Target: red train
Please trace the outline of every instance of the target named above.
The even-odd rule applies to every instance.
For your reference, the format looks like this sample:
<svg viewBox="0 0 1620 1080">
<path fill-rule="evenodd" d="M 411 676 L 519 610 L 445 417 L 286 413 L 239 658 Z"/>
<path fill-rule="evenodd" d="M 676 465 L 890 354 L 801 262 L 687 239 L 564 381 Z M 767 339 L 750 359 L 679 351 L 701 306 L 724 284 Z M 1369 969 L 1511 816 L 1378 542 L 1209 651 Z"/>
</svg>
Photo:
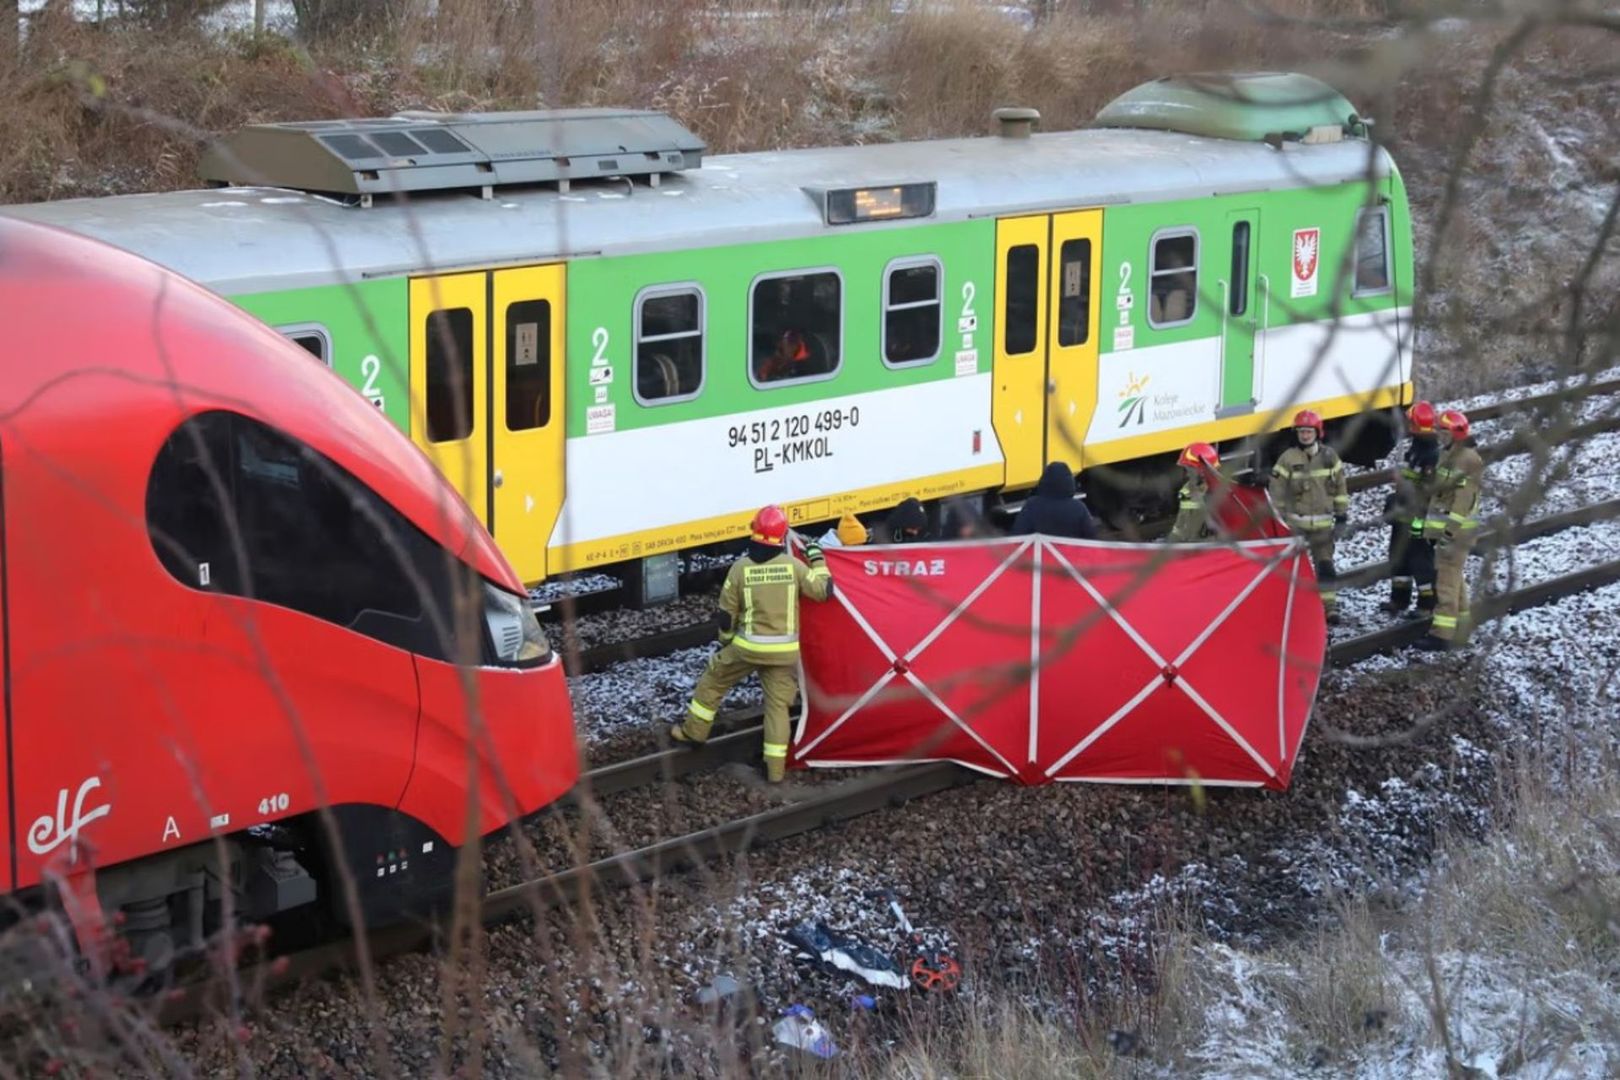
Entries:
<svg viewBox="0 0 1620 1080">
<path fill-rule="evenodd" d="M 0 219 L 0 296 L 8 325 L 0 385 L 0 657 L 3 661 L 5 738 L 0 775 L 0 893 L 29 901 L 58 886 L 82 939 L 119 912 L 127 943 L 154 964 L 201 942 L 231 912 L 248 921 L 326 901 L 342 922 L 395 920 L 443 902 L 458 846 L 556 800 L 579 775 L 566 681 L 513 570 L 443 476 L 372 406 L 307 353 L 212 294 L 140 258 L 63 231 Z M 339 866 L 351 870 L 356 894 L 345 898 Z"/>
</svg>

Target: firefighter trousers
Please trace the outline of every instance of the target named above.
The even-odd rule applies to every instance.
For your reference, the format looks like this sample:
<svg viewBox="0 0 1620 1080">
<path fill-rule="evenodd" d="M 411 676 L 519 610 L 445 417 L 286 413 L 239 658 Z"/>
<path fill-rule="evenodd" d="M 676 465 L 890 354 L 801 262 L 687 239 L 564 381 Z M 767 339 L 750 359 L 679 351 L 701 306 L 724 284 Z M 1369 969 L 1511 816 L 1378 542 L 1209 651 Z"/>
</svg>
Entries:
<svg viewBox="0 0 1620 1080">
<path fill-rule="evenodd" d="M 1417 594 L 1417 607 L 1419 611 L 1429 611 L 1435 607 L 1436 572 L 1435 565 L 1435 543 L 1411 532 L 1411 521 L 1396 521 L 1391 526 L 1389 557 L 1392 568 L 1390 608 L 1396 611 L 1405 611 L 1411 603 L 1415 584 Z"/>
<path fill-rule="evenodd" d="M 798 691 L 796 663 L 760 664 L 744 655 L 734 644 L 727 643 L 712 655 L 695 688 L 682 729 L 687 738 L 695 742 L 704 742 L 708 737 L 716 714 L 727 693 L 751 673 L 758 672 L 764 696 L 764 727 L 763 754 L 767 776 L 773 781 L 783 779 L 790 734 L 789 709 Z"/>
<path fill-rule="evenodd" d="M 1436 600 L 1430 633 L 1443 640 L 1465 640 L 1467 635 L 1469 614 L 1467 585 L 1464 570 L 1472 545 L 1472 537 L 1460 536 L 1454 539 L 1443 539 L 1437 542 L 1435 553 L 1436 577 Z"/>
<path fill-rule="evenodd" d="M 1337 604 L 1336 573 L 1333 561 L 1335 544 L 1331 528 L 1310 529 L 1304 533 L 1317 574 L 1320 597 L 1325 611 L 1330 614 L 1335 613 Z"/>
</svg>

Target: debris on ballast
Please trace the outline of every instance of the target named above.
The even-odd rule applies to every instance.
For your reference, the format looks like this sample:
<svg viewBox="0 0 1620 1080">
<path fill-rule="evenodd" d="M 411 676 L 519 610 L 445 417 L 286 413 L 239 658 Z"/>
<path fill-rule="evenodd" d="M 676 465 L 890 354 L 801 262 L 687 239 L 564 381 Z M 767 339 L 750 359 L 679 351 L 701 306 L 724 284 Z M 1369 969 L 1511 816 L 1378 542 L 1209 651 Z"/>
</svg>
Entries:
<svg viewBox="0 0 1620 1080">
<path fill-rule="evenodd" d="M 834 934 L 823 922 L 801 924 L 786 933 L 785 939 L 799 950 L 799 958 L 811 961 L 824 969 L 833 969 L 851 973 L 872 985 L 904 990 L 909 987 L 909 980 L 893 960 L 876 949 L 854 938 Z"/>
<path fill-rule="evenodd" d="M 830 1035 L 807 1007 L 796 1003 L 786 1009 L 783 1017 L 772 1027 L 777 1043 L 806 1052 L 823 1059 L 829 1059 L 837 1055 L 838 1050 Z"/>
</svg>

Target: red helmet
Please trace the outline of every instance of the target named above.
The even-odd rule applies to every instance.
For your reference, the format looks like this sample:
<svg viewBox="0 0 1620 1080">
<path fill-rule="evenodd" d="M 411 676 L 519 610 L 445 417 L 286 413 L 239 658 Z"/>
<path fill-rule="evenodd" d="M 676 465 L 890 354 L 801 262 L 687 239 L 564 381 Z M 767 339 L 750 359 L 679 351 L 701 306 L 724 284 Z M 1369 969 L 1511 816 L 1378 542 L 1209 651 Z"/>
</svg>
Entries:
<svg viewBox="0 0 1620 1080">
<path fill-rule="evenodd" d="M 1324 424 L 1320 415 L 1313 410 L 1301 410 L 1295 415 L 1291 426 L 1295 428 L 1306 427 L 1312 427 L 1316 429 L 1319 437 L 1324 434 Z"/>
<path fill-rule="evenodd" d="M 780 506 L 773 504 L 764 507 L 757 512 L 750 525 L 751 534 L 754 541 L 766 544 L 779 546 L 783 544 L 788 528 L 787 517 Z"/>
<path fill-rule="evenodd" d="M 1458 440 L 1468 438 L 1470 431 L 1470 422 L 1464 413 L 1458 410 L 1449 409 L 1440 413 L 1437 423 L 1439 428 L 1451 434 L 1453 438 Z"/>
<path fill-rule="evenodd" d="M 1406 415 L 1411 432 L 1415 434 L 1431 434 L 1435 431 L 1436 411 L 1432 403 L 1425 400 L 1416 401 L 1407 411 Z"/>
<path fill-rule="evenodd" d="M 1201 467 L 1213 472 L 1221 462 L 1218 453 L 1211 444 L 1203 442 L 1196 442 L 1185 447 L 1178 460 L 1179 465 L 1189 467 Z"/>
</svg>

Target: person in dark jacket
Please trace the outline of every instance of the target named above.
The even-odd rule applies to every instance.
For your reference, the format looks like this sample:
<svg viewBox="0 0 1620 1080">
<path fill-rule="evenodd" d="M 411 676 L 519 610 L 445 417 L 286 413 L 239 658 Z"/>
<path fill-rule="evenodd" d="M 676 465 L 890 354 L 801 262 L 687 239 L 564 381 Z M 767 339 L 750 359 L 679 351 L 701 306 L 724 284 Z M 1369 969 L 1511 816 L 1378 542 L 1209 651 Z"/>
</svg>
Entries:
<svg viewBox="0 0 1620 1080">
<path fill-rule="evenodd" d="M 894 544 L 932 541 L 933 537 L 929 531 L 927 514 L 920 500 L 914 497 L 909 497 L 900 503 L 888 516 L 885 522 L 889 536 L 888 542 Z"/>
<path fill-rule="evenodd" d="M 995 535 L 989 523 L 971 499 L 958 497 L 947 501 L 941 532 L 941 540 L 964 540 L 990 537 Z"/>
<path fill-rule="evenodd" d="M 1076 539 L 1094 539 L 1096 535 L 1095 521 L 1083 502 L 1076 498 L 1076 483 L 1070 468 L 1062 462 L 1052 462 L 1046 468 L 1033 494 L 1026 499 L 1010 530 L 1010 535 L 1026 535 L 1034 533 Z"/>
</svg>

